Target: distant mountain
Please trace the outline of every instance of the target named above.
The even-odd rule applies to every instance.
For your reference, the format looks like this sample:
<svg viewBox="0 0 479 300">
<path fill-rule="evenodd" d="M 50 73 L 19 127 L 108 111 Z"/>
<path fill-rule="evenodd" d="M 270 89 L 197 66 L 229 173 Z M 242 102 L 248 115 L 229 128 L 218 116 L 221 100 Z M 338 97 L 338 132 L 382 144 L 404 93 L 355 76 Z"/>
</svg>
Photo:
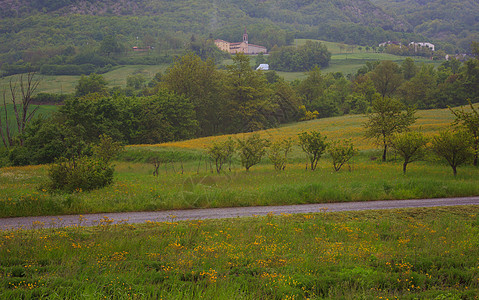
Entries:
<svg viewBox="0 0 479 300">
<path fill-rule="evenodd" d="M 219 38 L 231 41 L 240 41 L 245 25 L 247 27 L 251 42 L 271 48 L 275 45 L 281 46 L 290 43 L 294 37 L 301 38 L 320 39 L 351 44 L 376 45 L 384 40 L 395 39 L 413 40 L 416 36 L 412 35 L 413 27 L 403 18 L 398 18 L 367 0 L 172 0 L 0 0 L 0 62 L 30 61 L 37 62 L 46 56 L 50 58 L 59 55 L 57 63 L 61 63 L 63 52 L 72 50 L 65 47 L 93 49 L 107 36 L 115 36 L 119 43 L 128 48 L 134 45 L 154 46 L 156 50 L 179 49 L 189 43 L 193 34 L 201 38 Z"/>
<path fill-rule="evenodd" d="M 479 41 L 479 1 L 475 0 L 376 0 L 372 0 L 373 3 L 383 8 L 390 13 L 395 15 L 413 26 L 415 32 L 430 38 L 451 42 L 460 48 L 468 48 L 471 41 Z"/>
</svg>

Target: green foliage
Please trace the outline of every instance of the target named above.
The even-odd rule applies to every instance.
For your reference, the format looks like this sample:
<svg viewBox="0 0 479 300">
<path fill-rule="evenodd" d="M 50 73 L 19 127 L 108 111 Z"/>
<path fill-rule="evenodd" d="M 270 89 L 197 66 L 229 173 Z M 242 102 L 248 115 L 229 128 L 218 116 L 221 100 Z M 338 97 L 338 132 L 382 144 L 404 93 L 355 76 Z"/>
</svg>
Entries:
<svg viewBox="0 0 479 300">
<path fill-rule="evenodd" d="M 168 69 L 162 79 L 165 86 L 170 90 L 189 99 L 193 105 L 199 125 L 197 134 L 200 136 L 214 135 L 222 131 L 221 125 L 224 121 L 222 117 L 224 113 L 225 100 L 221 92 L 221 75 L 214 64 L 212 60 L 203 61 L 199 56 L 191 52 L 174 61 L 176 62 Z"/>
<path fill-rule="evenodd" d="M 102 134 L 99 139 L 99 143 L 92 147 L 93 156 L 106 163 L 110 163 L 112 159 L 118 156 L 124 149 L 120 142 L 116 142 L 109 136 Z"/>
<path fill-rule="evenodd" d="M 233 58 L 233 64 L 227 67 L 227 75 L 224 86 L 224 96 L 228 100 L 225 110 L 225 120 L 228 132 L 242 132 L 253 131 L 271 127 L 275 122 L 273 115 L 275 107 L 272 101 L 271 96 L 272 92 L 268 85 L 266 80 L 262 73 L 252 69 L 250 66 L 250 60 L 248 56 L 238 53 Z"/>
<path fill-rule="evenodd" d="M 358 151 L 350 140 L 344 140 L 339 142 L 338 141 L 334 141 L 328 145 L 328 152 L 332 159 L 333 167 L 335 171 L 339 171 L 345 163 L 346 163 L 354 156 L 358 154 Z"/>
<path fill-rule="evenodd" d="M 425 109 L 437 107 L 436 99 L 435 96 L 437 88 L 437 82 L 438 80 L 437 73 L 432 65 L 423 65 L 416 74 L 408 81 L 403 84 L 399 89 L 400 94 L 403 96 L 404 102 L 408 105 L 415 106 L 421 109 Z"/>
<path fill-rule="evenodd" d="M 316 169 L 318 161 L 327 148 L 328 144 L 326 141 L 326 136 L 323 137 L 320 132 L 314 131 L 309 132 L 303 132 L 298 135 L 299 139 L 299 144 L 304 152 L 306 153 L 310 161 L 310 168 L 313 172 Z"/>
<path fill-rule="evenodd" d="M 82 156 L 69 159 L 63 158 L 59 160 L 49 168 L 48 173 L 50 182 L 47 185 L 47 189 L 55 190 L 59 190 L 67 192 L 72 192 L 89 191 L 101 188 L 111 184 L 113 180 L 114 169 L 115 168 L 103 160 L 95 157 Z"/>
<path fill-rule="evenodd" d="M 241 139 L 237 139 L 237 147 L 241 161 L 242 166 L 248 171 L 253 166 L 261 162 L 261 160 L 266 153 L 266 148 L 270 145 L 269 141 L 261 138 L 259 134 L 255 133 L 246 138 L 247 139 Z"/>
<path fill-rule="evenodd" d="M 394 62 L 390 61 L 383 61 L 375 67 L 373 71 L 368 74 L 373 82 L 376 89 L 381 95 L 383 97 L 391 97 L 395 92 L 401 85 L 403 80 L 403 77 L 400 71 L 399 65 Z"/>
<path fill-rule="evenodd" d="M 404 159 L 403 168 L 403 172 L 405 175 L 407 166 L 411 162 L 417 161 L 425 156 L 426 145 L 429 141 L 422 133 L 414 131 L 406 131 L 408 132 L 396 133 L 392 136 L 391 143 L 392 148 Z"/>
<path fill-rule="evenodd" d="M 146 85 L 146 81 L 147 81 L 144 75 L 140 73 L 136 73 L 138 74 L 133 74 L 128 76 L 126 80 L 127 84 L 127 87 L 137 90 L 144 88 Z"/>
<path fill-rule="evenodd" d="M 378 144 L 383 146 L 383 153 L 382 160 L 386 162 L 386 156 L 388 147 L 390 144 L 390 140 L 393 134 L 405 131 L 410 125 L 414 123 L 416 119 L 415 115 L 415 109 L 409 106 L 404 112 L 404 105 L 398 100 L 386 97 L 376 97 L 372 103 L 372 113 L 368 114 L 368 120 L 364 125 L 366 130 L 365 134 L 367 138 L 375 139 Z"/>
<path fill-rule="evenodd" d="M 474 159 L 473 165 L 478 166 L 479 144 L 479 113 L 477 109 L 473 105 L 471 101 L 469 100 L 470 111 L 465 111 L 463 107 L 462 110 L 454 110 L 449 108 L 451 112 L 455 115 L 456 119 L 455 120 L 455 124 L 458 125 L 468 132 L 472 138 L 473 141 Z"/>
<path fill-rule="evenodd" d="M 215 142 L 206 150 L 209 156 L 215 163 L 216 170 L 219 175 L 223 166 L 225 162 L 231 161 L 232 156 L 235 152 L 235 141 L 230 138 L 222 142 Z"/>
<path fill-rule="evenodd" d="M 327 67 L 331 57 L 331 53 L 327 50 L 326 46 L 320 43 L 321 42 L 306 41 L 306 43 L 298 48 L 292 46 L 282 47 L 278 49 L 273 48 L 270 52 L 269 62 L 272 69 L 280 71 L 298 72 L 299 71 L 308 71 L 316 66 Z"/>
<path fill-rule="evenodd" d="M 95 93 L 101 95 L 107 95 L 108 91 L 107 90 L 107 83 L 103 76 L 94 73 L 88 76 L 82 75 L 79 81 L 77 86 L 75 88 L 75 95 L 78 97 L 86 96 L 86 95 Z"/>
<path fill-rule="evenodd" d="M 93 145 L 93 156 L 74 156 L 70 158 L 61 158 L 51 165 L 48 171 L 49 182 L 47 188 L 53 190 L 60 190 L 68 192 L 83 191 L 88 191 L 101 188 L 111 184 L 113 182 L 114 168 L 110 161 L 119 154 L 123 149 L 120 143 L 113 141 L 111 137 L 105 135 L 101 135 L 98 144 Z"/>
<path fill-rule="evenodd" d="M 68 94 L 45 93 L 38 93 L 32 97 L 32 101 L 34 104 L 43 105 L 56 105 L 63 104 L 65 100 L 72 97 L 72 95 Z"/>
<path fill-rule="evenodd" d="M 437 135 L 433 137 L 431 149 L 439 156 L 445 159 L 451 167 L 453 171 L 454 176 L 458 175 L 457 174 L 457 167 L 467 162 L 471 159 L 473 155 L 472 144 L 472 140 L 470 135 L 464 131 L 447 131 L 442 131 Z"/>
<path fill-rule="evenodd" d="M 103 39 L 100 44 L 100 51 L 108 56 L 112 53 L 119 53 L 123 50 L 121 46 L 114 35 L 106 35 Z"/>
<path fill-rule="evenodd" d="M 396 0 L 392 1 L 386 0 L 379 0 L 374 2 L 402 18 L 412 25 L 412 30 L 424 36 L 435 39 L 446 40 L 463 49 L 461 52 L 470 52 L 470 42 L 477 39 L 478 20 L 474 17 L 478 15 L 479 9 L 477 2 L 470 0 L 460 1 L 456 0 L 448 1 L 443 1 L 435 0 L 426 2 L 411 0 L 402 1 Z M 452 48 L 447 53 L 454 53 L 456 49 Z"/>
<path fill-rule="evenodd" d="M 285 170 L 288 159 L 288 155 L 290 152 L 294 142 L 290 139 L 285 139 L 283 140 L 271 143 L 268 153 L 268 157 L 273 164 L 275 169 L 279 171 Z"/>
</svg>

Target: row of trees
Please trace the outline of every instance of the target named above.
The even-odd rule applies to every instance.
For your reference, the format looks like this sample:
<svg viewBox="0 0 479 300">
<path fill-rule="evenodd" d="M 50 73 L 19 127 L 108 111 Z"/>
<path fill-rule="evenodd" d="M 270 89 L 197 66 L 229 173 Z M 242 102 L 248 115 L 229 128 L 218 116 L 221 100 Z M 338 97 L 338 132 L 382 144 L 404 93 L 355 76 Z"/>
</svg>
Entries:
<svg viewBox="0 0 479 300">
<path fill-rule="evenodd" d="M 287 139 L 274 142 L 261 138 L 259 134 L 255 133 L 246 138 L 234 140 L 230 138 L 222 142 L 214 142 L 207 150 L 208 155 L 215 163 L 217 173 L 220 173 L 225 163 L 230 162 L 234 154 L 237 153 L 243 166 L 247 172 L 251 167 L 260 163 L 263 157 L 267 156 L 273 164 L 275 169 L 279 171 L 285 170 L 289 155 L 293 146 L 293 139 Z M 310 169 L 314 171 L 320 158 L 327 152 L 331 156 L 334 170 L 339 171 L 358 151 L 349 140 L 339 142 L 337 141 L 330 143 L 326 142 L 327 138 L 315 130 L 310 132 L 303 132 L 298 135 L 299 145 L 308 157 Z"/>
</svg>

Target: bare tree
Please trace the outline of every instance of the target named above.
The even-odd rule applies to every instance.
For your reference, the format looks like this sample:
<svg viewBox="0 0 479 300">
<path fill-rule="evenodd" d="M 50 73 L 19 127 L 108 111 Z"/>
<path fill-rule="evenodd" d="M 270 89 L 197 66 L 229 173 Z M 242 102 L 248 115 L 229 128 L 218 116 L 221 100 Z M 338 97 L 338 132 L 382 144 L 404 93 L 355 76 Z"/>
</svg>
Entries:
<svg viewBox="0 0 479 300">
<path fill-rule="evenodd" d="M 15 120 L 14 124 L 16 127 L 20 145 L 23 145 L 22 135 L 28 122 L 32 119 L 38 108 L 38 105 L 31 110 L 32 103 L 32 99 L 40 82 L 35 76 L 36 72 L 28 72 L 25 79 L 24 74 L 20 75 L 19 80 L 15 81 L 11 78 L 10 80 L 8 88 L 4 88 L 3 93 L 3 109 L 0 111 L 0 132 L 3 143 L 7 148 L 11 147 L 15 143 L 14 138 L 14 132 L 11 127 L 8 110 L 7 95 L 11 97 L 11 102 Z M 2 110 L 4 115 L 2 117 Z"/>
</svg>

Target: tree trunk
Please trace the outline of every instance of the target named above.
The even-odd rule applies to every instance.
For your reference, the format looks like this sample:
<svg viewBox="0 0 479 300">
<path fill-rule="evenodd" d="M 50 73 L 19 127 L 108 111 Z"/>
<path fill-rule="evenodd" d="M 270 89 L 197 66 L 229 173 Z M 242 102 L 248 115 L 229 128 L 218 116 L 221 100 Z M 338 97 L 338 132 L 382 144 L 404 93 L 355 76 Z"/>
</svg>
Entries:
<svg viewBox="0 0 479 300">
<path fill-rule="evenodd" d="M 405 161 L 403 164 L 403 174 L 406 174 L 406 170 L 408 162 Z"/>
<path fill-rule="evenodd" d="M 384 162 L 386 161 L 387 147 L 388 147 L 386 143 L 384 146 L 383 156 L 382 154 L 382 161 Z"/>
<path fill-rule="evenodd" d="M 457 167 L 456 166 L 452 166 L 454 176 L 458 175 L 457 174 Z"/>
</svg>

